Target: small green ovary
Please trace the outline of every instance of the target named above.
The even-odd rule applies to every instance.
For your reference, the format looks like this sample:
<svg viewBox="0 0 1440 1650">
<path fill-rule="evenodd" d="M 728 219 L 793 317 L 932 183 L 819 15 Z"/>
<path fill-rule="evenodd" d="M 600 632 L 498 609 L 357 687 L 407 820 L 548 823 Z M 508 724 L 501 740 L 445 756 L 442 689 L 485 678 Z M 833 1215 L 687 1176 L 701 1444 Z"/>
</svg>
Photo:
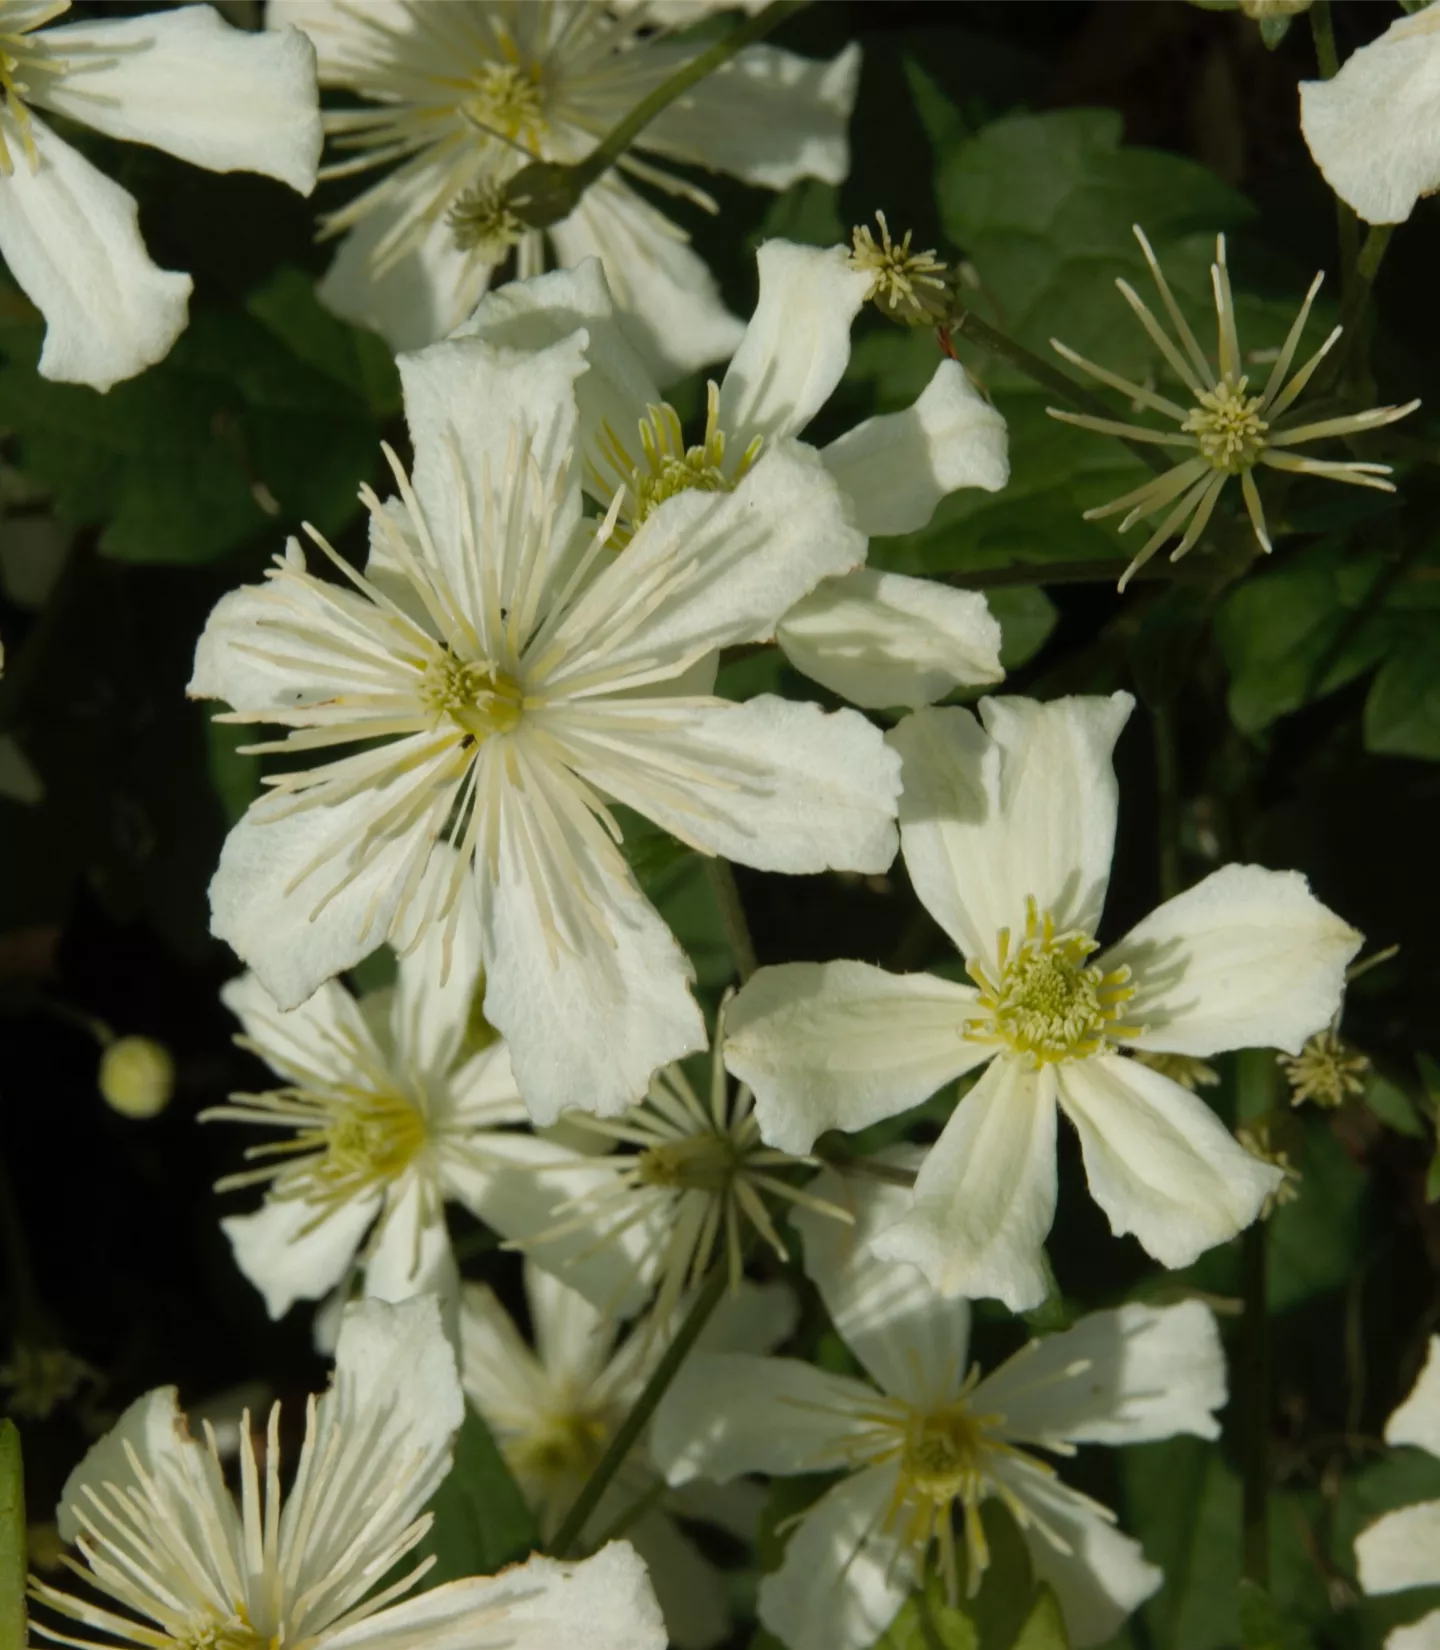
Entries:
<svg viewBox="0 0 1440 1650">
<path fill-rule="evenodd" d="M 522 719 L 524 691 L 511 675 L 485 661 L 462 661 L 447 652 L 438 654 L 424 670 L 419 689 L 420 701 L 438 716 L 444 716 L 477 742 L 511 731 Z"/>
</svg>

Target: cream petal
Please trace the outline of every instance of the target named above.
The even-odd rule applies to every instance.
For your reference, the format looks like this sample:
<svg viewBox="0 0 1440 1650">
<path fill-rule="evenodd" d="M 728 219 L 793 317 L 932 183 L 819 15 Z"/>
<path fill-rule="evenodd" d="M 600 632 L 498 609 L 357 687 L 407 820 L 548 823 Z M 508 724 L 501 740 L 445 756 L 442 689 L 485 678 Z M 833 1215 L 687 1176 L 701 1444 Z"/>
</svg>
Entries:
<svg viewBox="0 0 1440 1650">
<path fill-rule="evenodd" d="M 866 297 L 871 276 L 853 267 L 843 246 L 819 249 L 778 239 L 765 242 L 758 251 L 759 294 L 755 310 L 726 372 L 721 389 L 720 422 L 729 443 L 742 451 L 757 437 L 767 442 L 798 435 L 826 402 L 843 375 L 850 357 L 850 328 Z"/>
<path fill-rule="evenodd" d="M 1266 1199 L 1283 1178 L 1282 1172 L 1242 1148 L 1203 1100 L 1157 1072 L 1133 1060 L 1107 1055 L 1057 1066 L 1061 1104 L 1079 1132 L 1090 1191 L 1105 1212 L 1116 1235 L 1133 1233 L 1147 1252 L 1170 1268 L 1186 1266 L 1214 1245 L 1232 1238 L 1257 1217 Z"/>
<path fill-rule="evenodd" d="M 453 921 L 428 925 L 416 946 L 398 960 L 395 990 L 391 999 L 390 1028 L 397 1064 L 404 1073 L 418 1075 L 431 1090 L 442 1090 L 468 1036 L 475 995 L 481 980 L 481 926 L 474 900 L 462 897 Z M 432 854 L 417 897 L 423 909 L 437 886 L 453 879 L 458 856 L 450 846 L 440 843 Z M 444 1097 L 437 1095 L 442 1110 L 448 1110 Z"/>
<path fill-rule="evenodd" d="M 1385 1650 L 1440 1650 L 1440 1610 L 1434 1610 L 1415 1622 L 1394 1629 L 1385 1639 Z"/>
<path fill-rule="evenodd" d="M 210 6 L 198 5 L 172 11 L 70 24 L 45 32 L 45 46 L 66 62 L 63 74 L 40 81 L 39 103 L 112 137 L 147 144 L 214 172 L 251 171 L 274 177 L 307 196 L 314 187 L 324 137 L 317 97 L 315 50 L 306 36 L 291 28 L 256 34 L 228 26 Z"/>
<path fill-rule="evenodd" d="M 415 25 L 409 0 L 368 0 L 362 12 L 335 0 L 265 0 L 264 23 L 269 30 L 294 28 L 305 32 L 316 48 L 321 85 L 340 86 L 374 62 L 377 23 L 385 36 L 404 38 L 411 34 Z"/>
<path fill-rule="evenodd" d="M 913 709 L 942 698 L 956 688 L 998 682 L 1004 675 L 999 656 L 1001 633 L 982 593 L 952 589 L 936 582 L 865 568 L 823 581 L 783 617 L 776 638 L 790 662 L 804 674 L 856 705 L 877 709 L 900 705 Z"/>
<path fill-rule="evenodd" d="M 789 1541 L 780 1570 L 761 1579 L 758 1598 L 759 1619 L 791 1650 L 862 1650 L 876 1642 L 890 1625 L 911 1590 L 912 1579 L 907 1565 L 895 1557 L 893 1544 L 878 1534 L 894 1495 L 897 1469 L 894 1464 L 871 1466 L 838 1483 L 807 1511 Z"/>
<path fill-rule="evenodd" d="M 102 174 L 34 116 L 29 127 L 38 162 L 32 169 L 11 121 L 5 138 L 17 162 L 9 175 L 0 174 L 0 252 L 14 280 L 45 316 L 47 327 L 39 365 L 41 375 L 52 380 L 83 383 L 102 391 L 164 359 L 187 323 L 190 276 L 159 269 L 150 259 L 138 229 L 136 200 Z"/>
<path fill-rule="evenodd" d="M 1167 1438 L 1183 1432 L 1214 1440 L 1221 1432 L 1214 1413 L 1227 1399 L 1226 1365 L 1213 1312 L 1200 1301 L 1188 1300 L 1165 1308 L 1131 1302 L 1115 1310 L 1092 1313 L 1066 1331 L 1030 1341 L 978 1385 L 974 1401 L 978 1412 L 1002 1414 L 1005 1437 L 1053 1446 L 1075 1441 L 1116 1445 Z"/>
<path fill-rule="evenodd" d="M 1315 161 L 1333 191 L 1370 224 L 1393 224 L 1407 220 L 1418 199 L 1440 188 L 1440 16 L 1424 12 L 1396 19 L 1380 38 L 1350 54 L 1333 79 L 1300 83 L 1301 129 Z"/>
<path fill-rule="evenodd" d="M 365 1260 L 365 1295 L 392 1303 L 420 1295 L 436 1296 L 444 1310 L 453 1311 L 459 1288 L 459 1277 L 439 1195 L 424 1173 L 411 1171 L 390 1189 L 383 1218 Z"/>
<path fill-rule="evenodd" d="M 352 1080 L 358 1060 L 382 1061 L 366 1021 L 348 991 L 331 981 L 292 1011 L 282 1011 L 255 975 L 245 974 L 228 982 L 220 991 L 221 1001 L 241 1022 L 244 1036 L 272 1070 L 294 1084 L 313 1085 L 317 1079 L 341 1082 Z"/>
<path fill-rule="evenodd" d="M 794 1294 L 788 1285 L 778 1282 L 762 1285 L 743 1278 L 739 1290 L 726 1295 L 696 1341 L 697 1350 L 707 1353 L 769 1353 L 793 1333 L 798 1319 L 798 1309 Z"/>
<path fill-rule="evenodd" d="M 752 1088 L 762 1135 L 769 1145 L 795 1153 L 808 1153 L 816 1137 L 831 1127 L 853 1131 L 910 1108 L 989 1056 L 989 1050 L 964 1038 L 975 990 L 927 975 L 893 975 L 865 963 L 842 961 L 826 964 L 793 964 L 760 969 L 727 1008 L 724 1056 L 728 1070 Z"/>
<path fill-rule="evenodd" d="M 1056 1194 L 1056 1130 L 1053 1067 L 1028 1072 L 1017 1060 L 1001 1055 L 960 1102 L 919 1171 L 909 1212 L 875 1236 L 873 1247 L 881 1258 L 917 1265 L 944 1296 L 997 1297 L 1015 1312 L 1038 1306 L 1048 1293 L 1041 1249 L 1054 1217 Z"/>
<path fill-rule="evenodd" d="M 502 1125 L 527 1122 L 528 1114 L 520 1097 L 504 1042 L 498 1038 L 467 1060 L 453 1073 L 447 1085 L 449 1116 L 468 1129 L 492 1129 Z"/>
<path fill-rule="evenodd" d="M 966 1375 L 970 1322 L 969 1302 L 941 1297 L 919 1269 L 881 1258 L 872 1248 L 876 1235 L 907 1213 L 912 1196 L 905 1186 L 827 1169 L 805 1186 L 808 1195 L 849 1212 L 853 1225 L 810 1208 L 799 1208 L 791 1220 L 803 1239 L 805 1272 L 816 1283 L 834 1328 L 884 1391 L 926 1413 L 955 1399 Z M 897 1167 L 916 1169 L 924 1155 L 920 1148 L 900 1147 L 877 1154 L 879 1161 Z"/>
<path fill-rule="evenodd" d="M 1391 1415 L 1385 1427 L 1385 1440 L 1393 1445 L 1415 1445 L 1440 1458 L 1440 1336 L 1431 1336 L 1429 1343 L 1426 1363 L 1409 1395 Z"/>
<path fill-rule="evenodd" d="M 1366 1593 L 1385 1594 L 1422 1586 L 1440 1585 L 1440 1500 L 1415 1504 L 1384 1514 L 1359 1534 L 1354 1542 L 1360 1584 Z"/>
<path fill-rule="evenodd" d="M 750 46 L 666 109 L 645 129 L 637 147 L 741 178 L 751 184 L 780 191 L 804 176 L 839 184 L 848 175 L 850 160 L 845 131 L 856 96 L 861 58 L 859 44 L 852 43 L 830 61 L 817 61 L 766 45 Z"/>
<path fill-rule="evenodd" d="M 770 1476 L 822 1472 L 849 1464 L 854 1437 L 869 1426 L 865 1418 L 877 1400 L 869 1386 L 794 1359 L 733 1354 L 694 1354 L 684 1365 L 656 1410 L 649 1451 L 654 1464 L 673 1485 L 704 1477 L 724 1483 L 752 1472 Z"/>
<path fill-rule="evenodd" d="M 1135 1046 L 1200 1056 L 1245 1047 L 1278 1047 L 1296 1054 L 1308 1036 L 1328 1023 L 1340 1005 L 1346 967 L 1360 947 L 1363 937 L 1313 897 L 1302 874 L 1229 864 L 1160 907 L 1099 959 L 1105 969 L 1130 966 L 1137 995 L 1126 1005 L 1125 1020 L 1144 1028 Z"/>
<path fill-rule="evenodd" d="M 827 468 L 854 501 L 861 527 L 871 537 L 911 533 L 926 526 L 940 500 L 960 488 L 977 487 L 993 492 L 1005 486 L 1009 478 L 1008 441 L 1004 418 L 971 383 L 961 364 L 943 359 L 917 402 L 901 412 L 873 417 L 852 428 L 822 450 Z"/>
<path fill-rule="evenodd" d="M 705 852 L 762 869 L 795 874 L 833 869 L 878 873 L 889 867 L 899 842 L 892 819 L 899 790 L 899 761 L 873 725 L 855 711 L 824 712 L 816 705 L 762 695 L 741 704 L 718 703 L 653 705 L 643 700 L 584 707 L 578 717 L 555 723 L 575 769 L 587 782 Z"/>
<path fill-rule="evenodd" d="M 666 1511 L 656 1508 L 638 1518 L 630 1530 L 630 1537 L 652 1580 L 671 1644 L 678 1650 L 708 1650 L 728 1637 L 732 1624 L 725 1574 L 707 1559 Z"/>
<path fill-rule="evenodd" d="M 918 897 L 968 959 L 994 959 L 999 931 L 1023 932 L 1028 899 L 1052 915 L 1059 931 L 1074 927 L 1093 934 L 1102 910 L 1113 846 L 1118 794 L 1110 754 L 1134 702 L 1128 695 L 1064 698 L 1044 704 L 1016 697 L 981 700 L 981 728 L 969 712 L 958 707 L 918 709 L 887 735 L 902 756 L 901 838 L 904 858 Z"/>
<path fill-rule="evenodd" d="M 548 1395 L 545 1373 L 508 1312 L 488 1286 L 467 1283 L 462 1286 L 459 1321 L 460 1371 L 465 1392 L 493 1432 L 501 1436 L 525 1431 L 541 1417 Z"/>
<path fill-rule="evenodd" d="M 600 1376 L 614 1348 L 618 1325 L 571 1287 L 528 1259 L 524 1268 L 524 1284 L 532 1331 L 539 1360 L 552 1379 L 582 1391 Z"/>
<path fill-rule="evenodd" d="M 319 1300 L 336 1287 L 347 1274 L 382 1200 L 378 1193 L 345 1202 L 311 1228 L 321 1210 L 299 1199 L 268 1200 L 253 1214 L 225 1218 L 219 1223 L 231 1244 L 239 1271 L 262 1293 L 271 1319 L 281 1318 L 297 1300 Z"/>
</svg>

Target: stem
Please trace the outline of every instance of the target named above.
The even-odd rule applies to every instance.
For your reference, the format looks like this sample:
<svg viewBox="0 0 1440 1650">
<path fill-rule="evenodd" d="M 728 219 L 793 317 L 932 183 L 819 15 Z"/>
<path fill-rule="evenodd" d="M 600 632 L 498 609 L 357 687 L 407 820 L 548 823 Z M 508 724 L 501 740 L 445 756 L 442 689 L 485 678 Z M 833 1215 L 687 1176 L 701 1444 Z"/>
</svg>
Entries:
<svg viewBox="0 0 1440 1650">
<path fill-rule="evenodd" d="M 665 1495 L 670 1487 L 663 1478 L 659 1478 L 645 1492 L 629 1503 L 595 1540 L 594 1547 L 597 1552 L 610 1542 L 623 1536 L 641 1516 L 652 1509 Z"/>
<path fill-rule="evenodd" d="M 913 1189 L 916 1178 L 916 1171 L 870 1158 L 845 1156 L 839 1153 L 817 1151 L 813 1155 L 820 1161 L 835 1169 L 841 1175 L 860 1175 L 889 1184 L 900 1186 L 908 1190 Z"/>
<path fill-rule="evenodd" d="M 1271 1478 L 1270 1439 L 1271 1363 L 1268 1326 L 1268 1222 L 1261 1215 L 1242 1236 L 1242 1310 L 1238 1364 L 1239 1444 L 1243 1473 L 1242 1490 L 1243 1576 L 1263 1588 L 1269 1588 L 1270 1540 L 1268 1498 Z M 1237 1054 L 1238 1113 L 1242 1121 L 1260 1120 L 1272 1111 L 1277 1070 L 1271 1050 L 1251 1049 Z"/>
<path fill-rule="evenodd" d="M 1178 761 L 1172 715 L 1167 705 L 1155 705 L 1151 711 L 1156 764 L 1159 841 L 1159 872 L 1162 900 L 1173 899 L 1183 888 L 1179 838 L 1180 811 Z"/>
<path fill-rule="evenodd" d="M 741 983 L 748 982 L 758 967 L 757 956 L 732 866 L 726 859 L 714 857 L 706 860 L 706 870 L 732 953 Z"/>
<path fill-rule="evenodd" d="M 655 1367 L 622 1425 L 618 1428 L 597 1465 L 571 1507 L 548 1549 L 553 1556 L 563 1558 L 578 1543 L 585 1525 L 613 1478 L 625 1461 L 724 1294 L 728 1283 L 728 1268 L 721 1263 L 713 1267 L 666 1350 Z"/>
<path fill-rule="evenodd" d="M 1362 326 L 1377 274 L 1393 233 L 1395 225 L 1381 224 L 1369 226 L 1365 240 L 1356 260 L 1355 274 L 1342 306 L 1341 325 L 1345 328 L 1343 372 L 1344 381 L 1353 385 L 1360 374 L 1364 356 L 1364 330 Z"/>
<path fill-rule="evenodd" d="M 1050 564 L 1021 563 L 1012 566 L 943 575 L 946 582 L 958 588 L 983 590 L 1017 585 L 1039 585 L 1117 581 L 1128 564 L 1128 557 L 1099 560 L 1080 560 Z M 1203 582 L 1188 558 L 1178 564 L 1158 556 L 1137 570 L 1131 581 Z"/>
<path fill-rule="evenodd" d="M 1352 209 L 1336 196 L 1337 233 L 1340 255 L 1342 291 L 1345 308 L 1351 305 L 1356 285 L 1356 271 L 1359 254 L 1358 220 Z M 1318 71 L 1322 79 L 1333 79 L 1340 67 L 1329 0 L 1314 0 L 1309 13 Z"/>
</svg>

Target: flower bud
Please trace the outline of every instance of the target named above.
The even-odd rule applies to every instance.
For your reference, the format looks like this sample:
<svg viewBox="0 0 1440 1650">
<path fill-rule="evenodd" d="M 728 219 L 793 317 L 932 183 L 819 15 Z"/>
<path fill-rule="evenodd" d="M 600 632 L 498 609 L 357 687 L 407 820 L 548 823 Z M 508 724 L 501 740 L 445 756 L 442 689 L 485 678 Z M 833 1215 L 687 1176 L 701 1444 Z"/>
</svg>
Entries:
<svg viewBox="0 0 1440 1650">
<path fill-rule="evenodd" d="M 506 203 L 513 214 L 531 229 L 545 229 L 567 217 L 576 209 L 582 192 L 575 182 L 574 168 L 558 163 L 540 161 L 527 165 L 509 179 L 506 191 Z"/>
<path fill-rule="evenodd" d="M 156 1116 L 166 1107 L 173 1093 L 175 1071 L 173 1058 L 162 1043 L 142 1036 L 128 1036 L 117 1039 L 106 1048 L 101 1058 L 97 1081 L 102 1098 L 114 1110 L 124 1116 L 139 1120 Z"/>
</svg>

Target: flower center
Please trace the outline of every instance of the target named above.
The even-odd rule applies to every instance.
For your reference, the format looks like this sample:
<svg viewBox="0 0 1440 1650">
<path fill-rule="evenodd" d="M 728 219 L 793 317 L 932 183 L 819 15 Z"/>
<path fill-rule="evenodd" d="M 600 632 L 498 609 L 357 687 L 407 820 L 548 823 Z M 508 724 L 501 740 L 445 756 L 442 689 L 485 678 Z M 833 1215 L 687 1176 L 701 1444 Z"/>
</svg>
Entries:
<svg viewBox="0 0 1440 1650">
<path fill-rule="evenodd" d="M 962 1403 L 932 1414 L 915 1417 L 907 1434 L 901 1460 L 901 1472 L 907 1491 L 913 1498 L 928 1500 L 938 1506 L 947 1506 L 956 1499 L 965 1500 L 975 1495 L 981 1482 L 980 1465 L 985 1449 L 983 1426 Z"/>
<path fill-rule="evenodd" d="M 933 251 L 911 252 L 912 231 L 907 231 L 900 243 L 892 240 L 883 212 L 876 212 L 882 238 L 877 242 L 868 226 L 854 227 L 850 265 L 872 277 L 866 300 L 886 310 L 891 317 L 916 326 L 932 326 L 944 320 L 947 314 L 946 265 L 935 257 Z"/>
<path fill-rule="evenodd" d="M 739 1163 L 734 1141 L 730 1136 L 716 1133 L 698 1135 L 666 1141 L 648 1147 L 639 1154 L 634 1175 L 639 1185 L 682 1191 L 693 1190 L 713 1194 L 725 1191 L 734 1180 Z"/>
<path fill-rule="evenodd" d="M 173 1641 L 178 1650 L 272 1650 L 276 1641 L 259 1635 L 242 1616 L 233 1616 L 225 1620 L 210 1617 L 194 1618 L 183 1627 Z"/>
<path fill-rule="evenodd" d="M 1247 395 L 1248 378 L 1242 376 L 1236 380 L 1227 375 L 1221 378 L 1214 389 L 1203 392 L 1181 426 L 1185 432 L 1195 435 L 1200 455 L 1216 469 L 1232 474 L 1240 474 L 1252 468 L 1259 460 L 1267 444 L 1268 423 L 1258 415 L 1264 398 Z"/>
<path fill-rule="evenodd" d="M 480 66 L 472 75 L 473 91 L 460 104 L 462 112 L 479 126 L 518 142 L 538 154 L 538 141 L 545 128 L 544 106 L 538 64 L 527 70 L 510 63 L 489 62 Z"/>
<path fill-rule="evenodd" d="M 458 250 L 477 253 L 483 262 L 499 263 L 526 233 L 526 225 L 509 207 L 506 183 L 490 179 L 481 181 L 458 196 L 446 212 L 446 221 Z"/>
<path fill-rule="evenodd" d="M 486 661 L 463 661 L 448 652 L 438 652 L 424 670 L 419 689 L 420 701 L 439 716 L 446 716 L 478 744 L 493 735 L 510 732 L 521 720 L 525 693 L 512 676 Z"/>
<path fill-rule="evenodd" d="M 1038 913 L 1034 899 L 1029 898 L 1024 938 L 1012 952 L 1008 928 L 1001 931 L 997 943 L 998 965 L 992 976 L 981 963 L 971 962 L 967 969 L 980 989 L 978 1004 L 985 1014 L 965 1030 L 969 1040 L 1004 1044 L 1033 1066 L 1088 1057 L 1102 1051 L 1109 1039 L 1136 1034 L 1136 1029 L 1117 1024 L 1124 1006 L 1134 994 L 1128 966 L 1107 972 L 1085 961 L 1097 948 L 1094 940 L 1078 930 L 1057 935 L 1051 913 Z"/>
<path fill-rule="evenodd" d="M 535 1429 L 517 1441 L 512 1452 L 512 1465 L 518 1476 L 546 1479 L 585 1479 L 602 1456 L 613 1429 L 609 1420 L 596 1410 L 577 1409 L 547 1416 Z"/>
<path fill-rule="evenodd" d="M 66 11 L 71 0 L 59 0 L 36 14 L 23 15 L 18 27 L 4 27 L 4 0 L 0 0 L 0 104 L 17 126 L 22 150 L 33 172 L 38 169 L 39 159 L 34 141 L 27 99 L 33 99 L 35 89 L 26 79 L 26 61 L 32 71 L 56 73 L 63 65 L 42 51 L 36 52 L 27 43 L 26 36 Z M 0 120 L 0 175 L 13 175 L 16 161 L 8 142 L 4 122 Z"/>
</svg>

